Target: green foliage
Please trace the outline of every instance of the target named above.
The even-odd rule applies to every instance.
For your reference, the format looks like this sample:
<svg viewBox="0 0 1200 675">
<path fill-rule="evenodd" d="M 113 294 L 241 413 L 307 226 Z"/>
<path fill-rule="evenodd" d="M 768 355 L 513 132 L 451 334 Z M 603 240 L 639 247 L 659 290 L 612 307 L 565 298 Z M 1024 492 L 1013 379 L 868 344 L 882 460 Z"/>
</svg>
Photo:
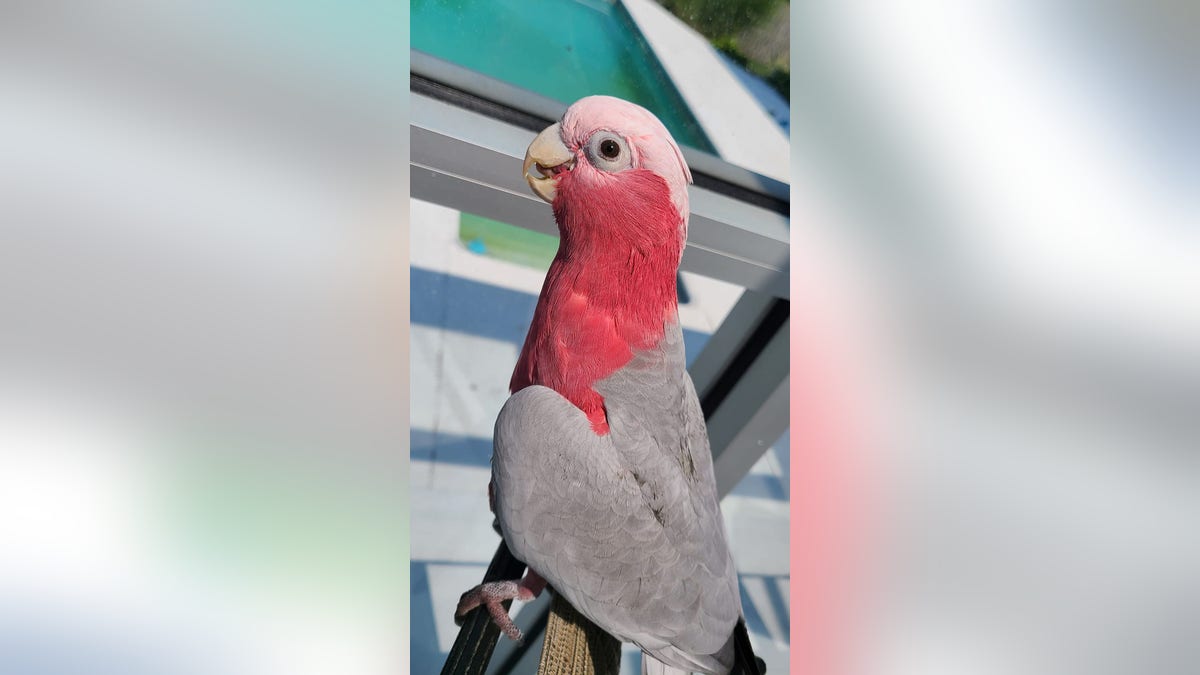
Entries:
<svg viewBox="0 0 1200 675">
<path fill-rule="evenodd" d="M 663 6 L 711 40 L 731 36 L 765 21 L 779 5 L 784 4 L 785 0 L 659 0 Z"/>
<path fill-rule="evenodd" d="M 788 0 L 659 0 L 660 4 L 708 38 L 713 46 L 745 69 L 762 78 L 786 99 L 790 101 L 790 72 L 787 66 L 766 64 L 751 59 L 740 49 L 737 35 L 754 27 L 769 19 L 778 6 L 785 4 Z"/>
<path fill-rule="evenodd" d="M 739 50 L 737 38 L 730 36 L 723 36 L 712 40 L 711 43 L 715 48 L 745 68 L 749 66 L 749 59 Z"/>
<path fill-rule="evenodd" d="M 730 36 L 712 40 L 713 46 L 731 59 L 750 72 L 762 78 L 786 100 L 790 101 L 790 70 L 785 66 L 775 66 L 753 61 L 740 51 L 737 39 Z"/>
<path fill-rule="evenodd" d="M 777 67 L 765 76 L 766 81 L 779 93 L 784 97 L 784 99 L 790 101 L 790 69 L 782 67 Z"/>
</svg>

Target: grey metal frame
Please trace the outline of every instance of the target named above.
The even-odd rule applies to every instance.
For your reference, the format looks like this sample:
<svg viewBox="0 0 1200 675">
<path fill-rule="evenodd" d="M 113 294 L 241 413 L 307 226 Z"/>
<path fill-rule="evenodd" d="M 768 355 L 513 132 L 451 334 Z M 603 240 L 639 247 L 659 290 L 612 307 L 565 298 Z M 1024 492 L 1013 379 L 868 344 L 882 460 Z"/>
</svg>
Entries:
<svg viewBox="0 0 1200 675">
<path fill-rule="evenodd" d="M 528 130 L 423 94 L 413 93 L 411 97 L 410 148 L 412 197 L 557 236 L 550 207 L 532 194 L 519 171 L 526 148 L 533 135 Z M 694 185 L 688 190 L 691 206 L 688 241 L 680 268 L 781 298 L 788 298 L 789 220 L 787 215 Z M 507 91 L 511 86 L 474 75 L 485 84 L 483 90 L 495 96 L 495 90 Z M 745 178 L 751 172 L 726 164 L 728 173 L 749 185 L 756 181 Z M 778 187 L 768 187 L 763 193 L 778 199 Z M 759 176 L 763 185 L 772 186 L 778 182 Z M 690 162 L 703 153 L 686 152 Z"/>
</svg>

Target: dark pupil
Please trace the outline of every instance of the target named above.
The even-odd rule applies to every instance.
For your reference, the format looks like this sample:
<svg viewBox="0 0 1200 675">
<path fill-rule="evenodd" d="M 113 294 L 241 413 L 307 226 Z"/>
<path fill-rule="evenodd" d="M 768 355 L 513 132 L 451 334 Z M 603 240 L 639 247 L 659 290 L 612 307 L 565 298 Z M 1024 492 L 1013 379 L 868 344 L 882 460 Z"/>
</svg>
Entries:
<svg viewBox="0 0 1200 675">
<path fill-rule="evenodd" d="M 620 147 L 616 141 L 611 139 L 606 139 L 601 142 L 600 147 L 600 151 L 603 156 L 610 159 L 613 159 L 617 157 L 620 151 Z"/>
</svg>

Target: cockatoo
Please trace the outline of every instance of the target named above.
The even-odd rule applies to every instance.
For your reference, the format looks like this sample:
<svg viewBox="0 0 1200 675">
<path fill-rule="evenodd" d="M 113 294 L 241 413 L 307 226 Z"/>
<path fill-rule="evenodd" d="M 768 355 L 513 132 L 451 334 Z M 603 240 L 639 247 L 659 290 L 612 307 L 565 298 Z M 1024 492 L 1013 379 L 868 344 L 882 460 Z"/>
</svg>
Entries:
<svg viewBox="0 0 1200 675">
<path fill-rule="evenodd" d="M 486 583 L 464 594 L 456 613 L 461 617 L 482 603 L 506 635 L 522 638 L 501 603 L 509 599 L 532 600 L 548 583 L 581 613 L 610 634 L 643 649 L 643 673 L 729 673 L 734 663 L 734 634 L 742 615 L 738 582 L 720 511 L 707 432 L 697 395 L 686 368 L 676 293 L 676 275 L 687 233 L 689 169 L 669 132 L 653 114 L 637 105 L 609 96 L 590 96 L 572 104 L 559 121 L 535 137 L 524 159 L 525 178 L 536 194 L 551 204 L 562 239 L 548 272 L 510 386 L 512 394 L 500 411 L 495 427 L 490 492 L 499 527 L 512 553 L 530 568 L 524 579 Z"/>
</svg>

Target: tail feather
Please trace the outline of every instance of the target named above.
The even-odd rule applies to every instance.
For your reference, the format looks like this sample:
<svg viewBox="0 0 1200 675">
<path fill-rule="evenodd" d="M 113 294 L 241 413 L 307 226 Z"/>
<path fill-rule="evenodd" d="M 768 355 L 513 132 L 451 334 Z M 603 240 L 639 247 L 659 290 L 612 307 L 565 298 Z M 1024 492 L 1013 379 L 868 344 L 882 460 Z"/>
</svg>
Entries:
<svg viewBox="0 0 1200 675">
<path fill-rule="evenodd" d="M 734 630 L 734 647 L 735 657 L 732 675 L 766 675 L 765 663 L 754 654 L 743 618 L 739 618 Z"/>
<path fill-rule="evenodd" d="M 642 675 L 691 675 L 691 671 L 681 669 L 666 664 L 647 653 L 642 652 Z"/>
<path fill-rule="evenodd" d="M 766 664 L 754 654 L 744 620 L 740 617 L 729 640 L 719 653 L 705 657 L 697 657 L 669 647 L 664 651 L 659 652 L 655 655 L 642 651 L 642 675 L 689 675 L 693 673 L 727 673 L 731 675 L 766 675 Z M 670 661 L 677 665 L 670 665 L 659 658 Z M 693 667 L 687 668 L 681 666 L 686 664 Z"/>
</svg>

